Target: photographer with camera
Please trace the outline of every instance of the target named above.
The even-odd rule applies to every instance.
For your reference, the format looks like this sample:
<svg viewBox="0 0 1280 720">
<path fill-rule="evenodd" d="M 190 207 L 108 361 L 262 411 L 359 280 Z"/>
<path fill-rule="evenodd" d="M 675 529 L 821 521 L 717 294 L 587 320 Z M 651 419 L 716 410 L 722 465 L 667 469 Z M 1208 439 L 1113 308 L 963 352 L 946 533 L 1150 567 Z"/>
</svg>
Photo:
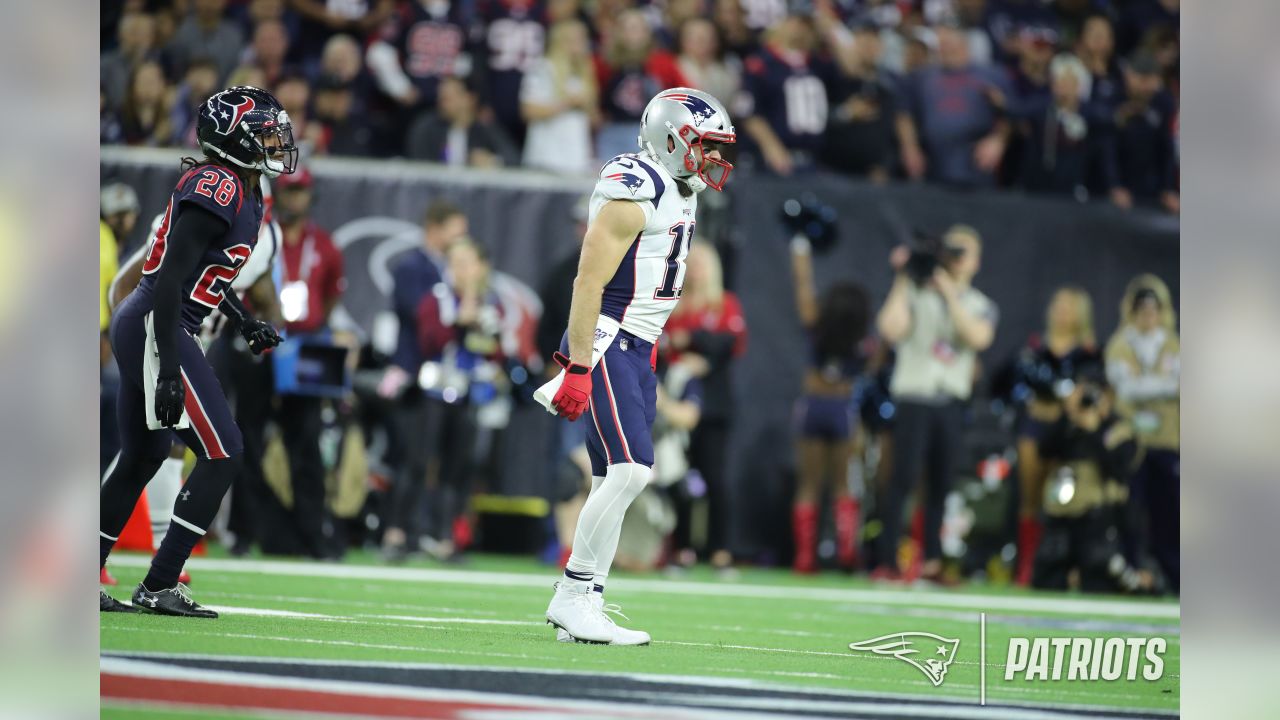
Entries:
<svg viewBox="0 0 1280 720">
<path fill-rule="evenodd" d="M 880 540 L 881 565 L 872 576 L 881 579 L 897 579 L 900 573 L 896 562 L 904 502 L 923 473 L 925 477 L 924 508 L 924 579 L 942 579 L 940 534 L 945 498 L 950 488 L 962 430 L 964 407 L 972 392 L 977 354 L 992 345 L 998 314 L 994 302 L 970 284 L 980 267 L 981 238 L 975 229 L 956 224 L 941 238 L 919 238 L 914 249 L 896 247 L 889 260 L 897 276 L 876 321 L 881 337 L 896 348 L 896 363 L 890 386 L 896 405 L 893 451 L 893 473 L 882 515 L 884 525 Z"/>
<path fill-rule="evenodd" d="M 1149 592 L 1154 588 L 1151 573 L 1133 568 L 1124 558 L 1121 542 L 1128 490 L 1124 481 L 1139 464 L 1141 452 L 1132 426 L 1113 412 L 1113 397 L 1105 379 L 1099 359 L 1078 368 L 1074 378 L 1063 381 L 1071 388 L 1062 403 L 1062 416 L 1047 429 L 1039 444 L 1039 454 L 1052 469 L 1041 499 L 1045 516 L 1044 534 L 1036 554 L 1032 583 L 1035 588 L 1065 590 L 1072 586 L 1072 573 L 1076 575 L 1079 590 L 1086 592 Z"/>
</svg>

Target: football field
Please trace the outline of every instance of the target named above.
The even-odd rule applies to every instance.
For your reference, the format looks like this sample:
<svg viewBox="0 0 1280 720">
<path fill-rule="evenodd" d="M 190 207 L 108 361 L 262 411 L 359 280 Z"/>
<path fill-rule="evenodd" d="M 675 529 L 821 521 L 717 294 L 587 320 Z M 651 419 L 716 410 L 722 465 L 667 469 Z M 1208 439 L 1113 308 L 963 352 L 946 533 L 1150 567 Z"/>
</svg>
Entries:
<svg viewBox="0 0 1280 720">
<path fill-rule="evenodd" d="M 223 614 L 218 620 L 188 620 L 137 614 L 101 614 L 102 718 L 430 717 L 441 718 L 713 717 L 1046 718 L 1075 716 L 1164 717 L 1178 713 L 1180 652 L 1179 607 L 1175 601 L 1105 598 L 975 587 L 955 590 L 879 585 L 839 574 L 799 579 L 784 570 L 747 569 L 735 580 L 720 580 L 701 570 L 675 580 L 659 574 L 611 577 L 607 601 L 620 604 L 630 620 L 619 623 L 651 632 L 652 646 L 628 648 L 558 643 L 542 616 L 558 573 L 529 559 L 475 555 L 463 566 L 419 561 L 391 568 L 359 555 L 343 564 L 214 558 L 192 560 L 193 596 Z M 1163 637 L 1168 642 L 1163 677 L 1154 681 L 1004 681 L 1004 666 L 1010 637 Z M 849 650 L 849 644 L 892 634 L 922 632 L 960 641 L 940 685 L 902 658 Z M 148 557 L 117 553 L 109 566 L 121 583 L 110 591 L 124 601 L 145 572 Z"/>
</svg>

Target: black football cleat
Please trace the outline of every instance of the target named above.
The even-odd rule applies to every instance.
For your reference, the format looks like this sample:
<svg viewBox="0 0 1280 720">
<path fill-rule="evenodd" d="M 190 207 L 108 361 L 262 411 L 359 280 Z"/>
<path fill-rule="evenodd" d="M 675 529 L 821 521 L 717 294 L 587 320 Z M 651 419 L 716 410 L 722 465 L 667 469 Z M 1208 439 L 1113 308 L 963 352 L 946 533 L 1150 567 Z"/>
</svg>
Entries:
<svg viewBox="0 0 1280 720">
<path fill-rule="evenodd" d="M 216 612 L 199 605 L 191 598 L 189 589 L 181 582 L 172 588 L 153 592 L 140 583 L 135 590 L 132 597 L 132 606 L 143 611 L 163 615 L 214 619 L 219 616 Z"/>
<path fill-rule="evenodd" d="M 100 612 L 136 613 L 138 610 L 130 605 L 120 602 L 100 588 Z"/>
</svg>

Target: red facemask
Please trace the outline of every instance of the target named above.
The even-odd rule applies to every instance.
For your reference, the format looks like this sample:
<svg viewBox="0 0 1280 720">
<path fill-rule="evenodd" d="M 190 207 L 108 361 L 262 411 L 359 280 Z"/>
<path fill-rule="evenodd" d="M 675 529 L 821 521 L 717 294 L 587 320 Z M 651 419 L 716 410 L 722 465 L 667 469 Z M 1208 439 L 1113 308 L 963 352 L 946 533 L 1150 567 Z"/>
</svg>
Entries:
<svg viewBox="0 0 1280 720">
<path fill-rule="evenodd" d="M 718 191 L 722 190 L 734 165 L 722 159 L 710 158 L 706 156 L 705 145 L 702 153 L 703 159 L 701 167 L 697 166 L 693 146 L 708 143 L 723 145 L 736 143 L 736 136 L 732 133 L 712 131 L 700 132 L 687 124 L 680 129 L 680 136 L 689 146 L 684 158 L 685 168 L 694 173 L 710 187 Z"/>
</svg>

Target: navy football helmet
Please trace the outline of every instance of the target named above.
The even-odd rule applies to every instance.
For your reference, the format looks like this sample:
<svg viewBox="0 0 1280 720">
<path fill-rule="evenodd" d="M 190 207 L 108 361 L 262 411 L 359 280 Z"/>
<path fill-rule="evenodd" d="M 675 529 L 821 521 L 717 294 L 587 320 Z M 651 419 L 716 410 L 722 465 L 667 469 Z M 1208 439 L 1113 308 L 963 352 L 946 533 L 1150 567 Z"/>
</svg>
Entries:
<svg viewBox="0 0 1280 720">
<path fill-rule="evenodd" d="M 260 171 L 270 178 L 293 173 L 297 166 L 298 150 L 294 142 L 291 123 L 287 113 L 273 95 L 266 91 L 252 86 L 235 86 L 214 94 L 200 108 L 197 126 L 197 138 L 204 151 L 247 169 Z"/>
</svg>

